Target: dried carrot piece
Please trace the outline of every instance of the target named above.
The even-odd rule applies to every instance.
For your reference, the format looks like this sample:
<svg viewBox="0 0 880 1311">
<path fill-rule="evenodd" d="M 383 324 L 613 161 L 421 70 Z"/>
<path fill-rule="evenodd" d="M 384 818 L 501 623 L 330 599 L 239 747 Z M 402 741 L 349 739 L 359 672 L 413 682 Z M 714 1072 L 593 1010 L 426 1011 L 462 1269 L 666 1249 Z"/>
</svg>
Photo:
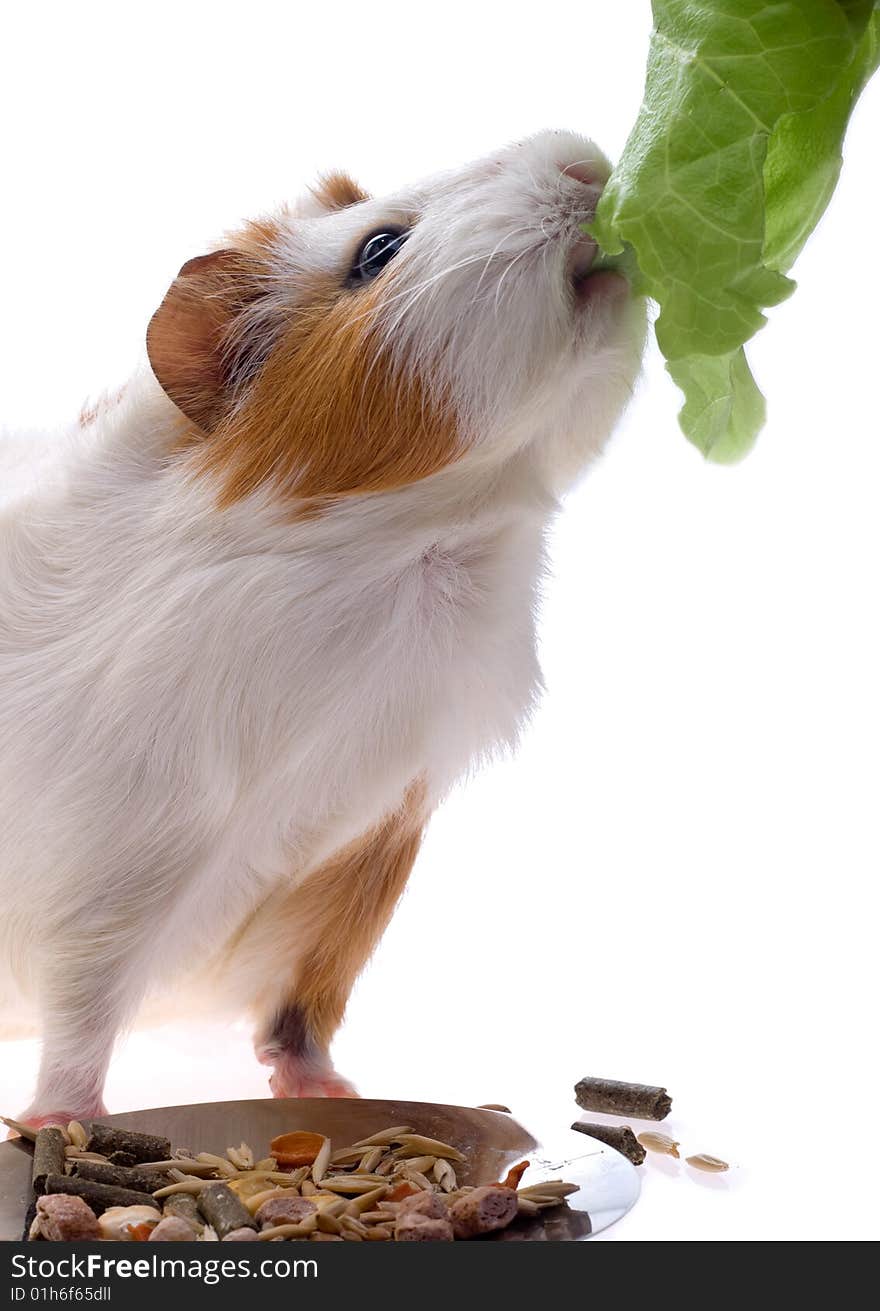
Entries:
<svg viewBox="0 0 880 1311">
<path fill-rule="evenodd" d="M 306 1131 L 294 1131 L 274 1137 L 270 1145 L 271 1154 L 275 1159 L 280 1167 L 295 1167 L 313 1164 L 325 1141 L 323 1135 Z"/>
<path fill-rule="evenodd" d="M 509 1170 L 505 1179 L 499 1186 L 516 1190 L 518 1189 L 522 1176 L 529 1167 L 530 1162 L 527 1159 L 514 1166 Z"/>
<path fill-rule="evenodd" d="M 153 1229 L 152 1225 L 145 1223 L 127 1226 L 130 1235 L 133 1241 L 148 1241 Z"/>
<path fill-rule="evenodd" d="M 398 1202 L 409 1196 L 414 1195 L 422 1190 L 407 1181 L 404 1181 L 397 1185 L 394 1189 L 387 1193 L 383 1199 L 386 1202 Z"/>
</svg>

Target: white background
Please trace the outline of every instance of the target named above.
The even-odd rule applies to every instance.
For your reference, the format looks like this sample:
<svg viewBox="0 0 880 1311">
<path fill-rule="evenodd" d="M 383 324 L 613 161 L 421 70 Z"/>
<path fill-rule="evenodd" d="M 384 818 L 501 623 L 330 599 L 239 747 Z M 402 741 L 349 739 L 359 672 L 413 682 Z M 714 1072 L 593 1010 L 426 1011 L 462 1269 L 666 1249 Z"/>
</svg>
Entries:
<svg viewBox="0 0 880 1311">
<path fill-rule="evenodd" d="M 757 450 L 735 469 L 708 467 L 676 430 L 677 395 L 652 351 L 640 391 L 607 456 L 569 500 L 558 528 L 541 636 L 548 694 L 517 760 L 494 768 L 453 798 L 435 820 L 403 905 L 352 1001 L 335 1057 L 364 1095 L 510 1104 L 540 1135 L 574 1117 L 569 1087 L 584 1072 L 667 1084 L 676 1101 L 670 1124 L 689 1152 L 705 1150 L 731 1161 L 730 1173 L 709 1179 L 649 1157 L 641 1201 L 610 1240 L 864 1238 L 878 1234 L 870 1158 L 876 1133 L 875 983 L 880 634 L 877 618 L 880 456 L 877 405 L 878 83 L 866 95 L 851 128 L 840 191 L 796 270 L 800 291 L 773 315 L 751 355 L 771 411 Z M 320 170 L 343 164 L 377 192 L 549 125 L 592 134 L 612 156 L 621 149 L 640 100 L 649 22 L 649 0 L 421 5 L 257 3 L 17 6 L 5 15 L 2 97 L 4 210 L 0 216 L 0 419 L 11 426 L 53 423 L 126 374 L 139 355 L 146 321 L 178 266 L 226 226 L 296 192 Z M 112 1109 L 263 1094 L 267 1086 L 242 1030 L 190 1028 L 137 1034 L 118 1055 L 107 1089 Z M 35 1043 L 0 1047 L 2 1108 L 13 1113 L 27 1100 L 36 1065 Z"/>
</svg>

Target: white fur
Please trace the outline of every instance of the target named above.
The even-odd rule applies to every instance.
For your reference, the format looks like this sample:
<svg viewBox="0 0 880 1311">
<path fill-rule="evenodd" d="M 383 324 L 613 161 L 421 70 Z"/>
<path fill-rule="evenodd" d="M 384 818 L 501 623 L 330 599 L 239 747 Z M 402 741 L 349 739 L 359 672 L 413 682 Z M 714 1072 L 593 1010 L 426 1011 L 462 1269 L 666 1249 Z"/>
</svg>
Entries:
<svg viewBox="0 0 880 1311">
<path fill-rule="evenodd" d="M 195 987 L 179 967 L 209 943 L 226 943 L 281 881 L 299 877 L 398 805 L 409 782 L 424 775 L 433 805 L 456 778 L 494 751 L 513 745 L 540 686 L 533 627 L 545 532 L 559 495 L 600 448 L 632 387 L 642 341 L 641 309 L 607 293 L 585 308 L 573 307 L 566 261 L 596 194 L 559 171 L 562 164 L 601 157 L 581 138 L 548 133 L 394 198 L 319 217 L 294 217 L 278 248 L 276 301 L 295 294 L 298 273 L 339 268 L 359 234 L 403 214 L 416 225 L 401 254 L 382 324 L 404 366 L 451 387 L 469 437 L 465 456 L 433 477 L 396 491 L 348 498 L 320 516 L 293 523 L 268 486 L 220 514 L 211 483 L 184 477 L 168 454 L 175 409 L 145 368 L 90 426 L 35 445 L 23 475 L 21 440 L 0 440 L 0 1005 L 11 1022 L 35 1015 L 44 1033 L 44 1056 L 32 1113 L 96 1111 L 114 1036 L 156 989 Z M 248 1001 L 249 974 L 233 957 L 226 978 L 239 1005 Z"/>
</svg>

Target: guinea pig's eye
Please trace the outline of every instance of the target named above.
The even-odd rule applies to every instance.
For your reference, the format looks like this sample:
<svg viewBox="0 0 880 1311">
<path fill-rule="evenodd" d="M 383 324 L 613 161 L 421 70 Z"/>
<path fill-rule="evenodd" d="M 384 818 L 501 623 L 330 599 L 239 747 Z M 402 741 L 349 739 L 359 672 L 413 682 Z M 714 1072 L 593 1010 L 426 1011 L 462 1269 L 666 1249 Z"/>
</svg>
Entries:
<svg viewBox="0 0 880 1311">
<path fill-rule="evenodd" d="M 408 232 L 398 229 L 391 229 L 375 232 L 366 237 L 359 247 L 352 266 L 351 280 L 356 283 L 368 281 L 378 275 L 397 253 L 407 238 Z"/>
</svg>

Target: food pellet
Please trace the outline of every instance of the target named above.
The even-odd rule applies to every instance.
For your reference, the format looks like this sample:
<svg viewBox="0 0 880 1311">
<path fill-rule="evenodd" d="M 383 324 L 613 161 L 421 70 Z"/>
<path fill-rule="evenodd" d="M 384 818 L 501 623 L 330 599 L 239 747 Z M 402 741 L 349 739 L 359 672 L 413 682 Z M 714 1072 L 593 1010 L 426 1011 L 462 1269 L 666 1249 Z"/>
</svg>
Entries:
<svg viewBox="0 0 880 1311">
<path fill-rule="evenodd" d="M 221 1240 L 229 1233 L 235 1230 L 245 1228 L 256 1229 L 256 1223 L 244 1205 L 231 1189 L 223 1181 L 209 1184 L 200 1191 L 198 1198 L 199 1209 Z"/>
<path fill-rule="evenodd" d="M 58 1126 L 48 1126 L 40 1129 L 36 1136 L 32 1172 L 32 1183 L 35 1194 L 46 1192 L 45 1184 L 48 1176 L 64 1175 L 66 1163 L 65 1147 L 66 1139 Z"/>
<path fill-rule="evenodd" d="M 175 1148 L 161 1136 L 97 1125 L 89 1132 L 75 1123 L 71 1130 L 33 1131 L 31 1141 L 41 1140 L 34 1182 L 46 1191 L 32 1199 L 25 1221 L 25 1238 L 45 1240 L 98 1237 L 106 1241 L 391 1241 L 449 1241 L 502 1231 L 518 1214 L 534 1217 L 545 1226 L 543 1211 L 561 1211 L 577 1186 L 556 1180 L 519 1187 L 530 1162 L 523 1160 L 509 1169 L 503 1182 L 476 1186 L 457 1182 L 455 1163 L 467 1179 L 468 1158 L 457 1147 L 405 1125 L 380 1130 L 349 1146 L 334 1147 L 324 1134 L 296 1129 L 273 1139 L 273 1154 L 259 1159 L 247 1142 L 227 1149 L 225 1155 Z"/>
<path fill-rule="evenodd" d="M 631 1128 L 627 1126 L 610 1126 L 578 1121 L 572 1124 L 571 1128 L 592 1137 L 616 1150 L 635 1165 L 642 1165 L 646 1155 L 645 1147 L 638 1141 Z"/>
<path fill-rule="evenodd" d="M 142 1162 L 163 1160 L 171 1156 L 171 1145 L 169 1140 L 160 1136 L 134 1132 L 128 1130 L 92 1123 L 87 1147 L 89 1151 L 107 1156 L 111 1163 L 127 1166 Z M 133 1159 L 113 1159 L 120 1157 Z"/>
<path fill-rule="evenodd" d="M 582 1109 L 613 1115 L 653 1120 L 662 1120 L 670 1113 L 672 1101 L 665 1088 L 585 1076 L 575 1086 L 575 1100 Z"/>
</svg>

